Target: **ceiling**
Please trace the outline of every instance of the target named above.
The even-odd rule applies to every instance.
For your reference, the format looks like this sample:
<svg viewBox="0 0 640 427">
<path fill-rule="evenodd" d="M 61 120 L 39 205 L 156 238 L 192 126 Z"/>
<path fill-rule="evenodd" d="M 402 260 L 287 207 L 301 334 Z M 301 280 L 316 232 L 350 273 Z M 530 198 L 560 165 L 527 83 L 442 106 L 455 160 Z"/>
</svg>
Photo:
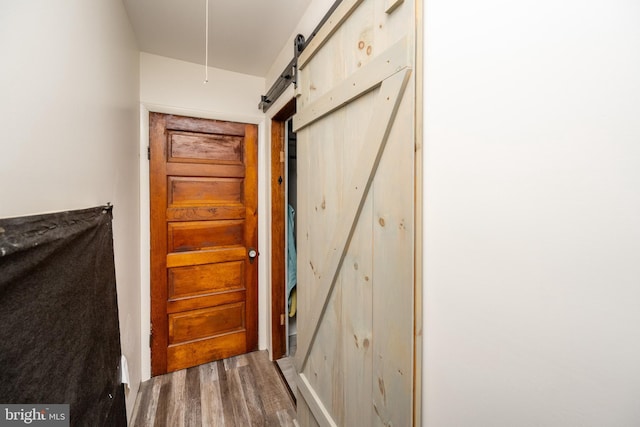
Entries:
<svg viewBox="0 0 640 427">
<path fill-rule="evenodd" d="M 209 66 L 256 76 L 264 77 L 292 33 L 311 0 L 209 0 Z M 200 64 L 205 63 L 205 14 L 206 0 L 122 0 L 134 29 L 140 50 L 149 53 Z"/>
</svg>

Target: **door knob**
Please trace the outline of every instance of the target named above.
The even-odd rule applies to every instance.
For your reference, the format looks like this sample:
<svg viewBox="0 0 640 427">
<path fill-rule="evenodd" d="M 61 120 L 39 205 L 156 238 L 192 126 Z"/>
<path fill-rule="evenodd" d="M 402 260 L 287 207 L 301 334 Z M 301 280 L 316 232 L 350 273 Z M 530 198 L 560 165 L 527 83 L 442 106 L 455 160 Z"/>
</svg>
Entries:
<svg viewBox="0 0 640 427">
<path fill-rule="evenodd" d="M 253 263 L 254 260 L 258 254 L 256 250 L 253 248 L 249 248 L 248 253 L 248 255 L 250 259 L 250 263 Z"/>
</svg>

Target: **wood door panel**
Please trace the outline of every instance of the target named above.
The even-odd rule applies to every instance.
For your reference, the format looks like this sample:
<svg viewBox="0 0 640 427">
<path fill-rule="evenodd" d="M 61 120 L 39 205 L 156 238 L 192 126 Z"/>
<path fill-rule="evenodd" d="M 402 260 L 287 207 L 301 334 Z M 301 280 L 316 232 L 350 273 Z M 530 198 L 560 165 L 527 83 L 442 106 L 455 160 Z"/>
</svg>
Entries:
<svg viewBox="0 0 640 427">
<path fill-rule="evenodd" d="M 232 261 L 245 259 L 247 255 L 247 251 L 245 247 L 231 247 L 229 248 L 221 248 L 208 250 L 170 253 L 166 257 L 166 267 L 169 268 L 193 265 L 199 265 L 211 263 Z"/>
<path fill-rule="evenodd" d="M 214 176 L 220 178 L 244 178 L 245 168 L 243 165 L 224 165 L 201 163 L 187 163 L 167 163 L 166 166 L 167 175 L 172 176 L 197 177 L 206 176 Z"/>
<path fill-rule="evenodd" d="M 218 164 L 231 164 L 244 165 L 243 152 L 243 138 L 238 136 L 214 135 L 206 135 L 190 133 L 176 132 L 169 132 L 168 162 L 190 162 L 194 161 Z"/>
<path fill-rule="evenodd" d="M 175 300 L 188 297 L 208 295 L 225 291 L 244 289 L 244 263 L 241 261 L 229 262 L 199 265 L 185 267 L 171 268 L 168 271 L 168 297 L 169 301 Z"/>
<path fill-rule="evenodd" d="M 243 202 L 243 194 L 244 180 L 235 178 L 220 178 L 214 177 L 210 178 L 198 177 L 182 177 L 170 176 L 168 179 L 168 192 L 169 208 L 184 205 L 241 205 Z"/>
<path fill-rule="evenodd" d="M 247 298 L 246 288 L 241 290 L 231 290 L 223 291 L 218 293 L 201 295 L 192 297 L 186 297 L 178 299 L 170 299 L 167 301 L 166 310 L 167 313 L 175 313 L 211 307 L 245 301 Z"/>
<path fill-rule="evenodd" d="M 150 113 L 151 276 L 152 376 L 255 350 L 257 346 L 257 261 L 248 258 L 248 248 L 257 248 L 257 125 L 252 125 Z"/>
<path fill-rule="evenodd" d="M 245 136 L 247 125 L 243 123 L 231 122 L 212 120 L 173 115 L 165 115 L 166 129 L 175 131 L 198 132 L 208 134 L 233 135 L 236 136 Z"/>
<path fill-rule="evenodd" d="M 167 350 L 167 371 L 171 372 L 176 370 L 183 369 L 184 365 L 182 361 L 187 360 L 192 361 L 193 365 L 198 365 L 244 353 L 246 353 L 247 343 L 247 337 L 245 332 L 234 332 L 213 338 L 195 341 L 183 344 L 169 346 Z"/>
<path fill-rule="evenodd" d="M 244 218 L 246 209 L 240 206 L 223 206 L 219 207 L 194 207 L 168 208 L 166 212 L 167 221 L 198 220 L 224 220 Z"/>
<path fill-rule="evenodd" d="M 234 246 L 242 245 L 244 241 L 244 221 L 209 221 L 187 222 L 174 222 L 168 224 L 168 252 L 177 252 L 194 251 L 225 246 Z"/>
<path fill-rule="evenodd" d="M 227 333 L 240 331 L 244 329 L 245 323 L 245 305 L 242 301 L 234 304 L 230 304 L 197 310 L 193 310 L 169 315 L 169 344 L 172 345 L 205 338 L 212 338 Z"/>
</svg>

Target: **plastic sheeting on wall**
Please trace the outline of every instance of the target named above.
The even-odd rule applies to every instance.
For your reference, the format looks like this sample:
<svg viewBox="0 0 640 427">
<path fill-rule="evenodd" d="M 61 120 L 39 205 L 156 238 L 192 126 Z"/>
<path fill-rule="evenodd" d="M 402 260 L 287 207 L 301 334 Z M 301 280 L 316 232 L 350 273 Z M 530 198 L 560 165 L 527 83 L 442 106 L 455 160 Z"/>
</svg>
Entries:
<svg viewBox="0 0 640 427">
<path fill-rule="evenodd" d="M 0 220 L 0 403 L 70 403 L 70 425 L 113 426 L 126 425 L 124 390 L 119 378 L 120 344 L 113 247 L 111 206 L 83 210 Z"/>
</svg>

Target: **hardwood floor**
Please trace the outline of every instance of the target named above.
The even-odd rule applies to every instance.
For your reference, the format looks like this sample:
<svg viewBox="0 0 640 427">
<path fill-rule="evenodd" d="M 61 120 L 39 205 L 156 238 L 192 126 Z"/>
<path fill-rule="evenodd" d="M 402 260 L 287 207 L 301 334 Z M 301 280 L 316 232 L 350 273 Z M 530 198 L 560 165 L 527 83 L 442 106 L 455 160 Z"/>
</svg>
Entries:
<svg viewBox="0 0 640 427">
<path fill-rule="evenodd" d="M 130 426 L 179 427 L 231 427 L 257 426 L 292 427 L 298 425 L 295 421 L 295 408 L 286 387 L 266 351 L 258 351 L 155 377 L 141 384 L 133 414 L 130 421 Z"/>
</svg>

